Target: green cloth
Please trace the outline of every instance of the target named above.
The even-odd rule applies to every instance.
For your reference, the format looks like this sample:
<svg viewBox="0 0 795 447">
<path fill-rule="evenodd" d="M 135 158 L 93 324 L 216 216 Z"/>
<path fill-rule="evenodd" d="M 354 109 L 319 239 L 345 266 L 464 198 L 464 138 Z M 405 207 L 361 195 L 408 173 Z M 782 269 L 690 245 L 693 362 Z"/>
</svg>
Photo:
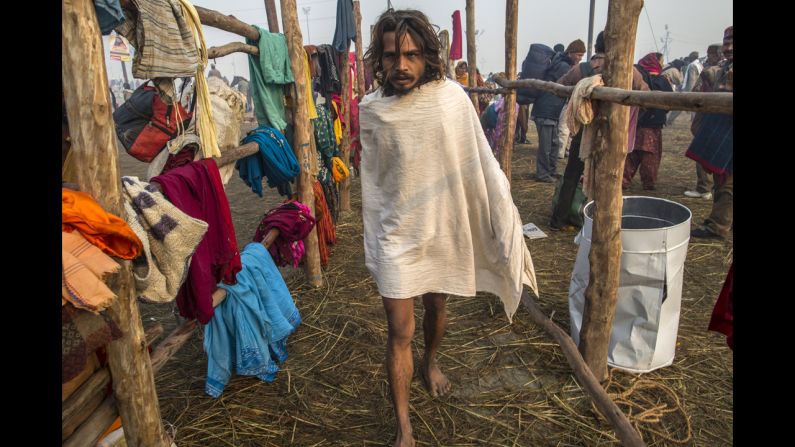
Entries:
<svg viewBox="0 0 795 447">
<path fill-rule="evenodd" d="M 259 30 L 260 36 L 258 43 L 247 38 L 245 43 L 257 46 L 259 50 L 259 56 L 249 55 L 249 66 L 251 75 L 250 92 L 253 100 L 255 115 L 259 125 L 284 130 L 287 125 L 284 107 L 283 85 L 293 83 L 294 78 L 290 63 L 285 35 L 277 33 L 272 33 L 256 25 L 252 25 Z"/>
</svg>

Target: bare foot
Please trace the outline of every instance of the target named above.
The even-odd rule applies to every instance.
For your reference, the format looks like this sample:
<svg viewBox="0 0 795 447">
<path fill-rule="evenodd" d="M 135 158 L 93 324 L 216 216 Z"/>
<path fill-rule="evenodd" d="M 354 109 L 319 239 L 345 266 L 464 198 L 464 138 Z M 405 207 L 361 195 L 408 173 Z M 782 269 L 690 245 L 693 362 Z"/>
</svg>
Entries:
<svg viewBox="0 0 795 447">
<path fill-rule="evenodd" d="M 411 430 L 408 430 L 405 432 L 399 429 L 397 433 L 396 441 L 395 442 L 394 447 L 415 447 L 416 443 L 413 438 Z"/>
<path fill-rule="evenodd" d="M 429 393 L 434 397 L 442 396 L 448 393 L 451 389 L 451 384 L 445 375 L 441 371 L 435 361 L 430 362 L 424 359 L 423 361 L 422 374 L 425 386 Z"/>
</svg>

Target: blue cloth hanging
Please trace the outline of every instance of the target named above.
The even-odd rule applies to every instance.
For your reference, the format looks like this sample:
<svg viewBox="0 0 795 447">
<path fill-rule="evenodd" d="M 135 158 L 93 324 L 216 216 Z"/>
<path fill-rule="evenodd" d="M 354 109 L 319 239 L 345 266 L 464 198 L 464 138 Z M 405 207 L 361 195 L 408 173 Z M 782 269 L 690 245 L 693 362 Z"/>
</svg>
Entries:
<svg viewBox="0 0 795 447">
<path fill-rule="evenodd" d="M 262 197 L 262 178 L 266 176 L 269 187 L 277 187 L 281 190 L 300 173 L 300 168 L 294 153 L 284 135 L 276 129 L 264 126 L 260 126 L 253 130 L 243 139 L 243 143 L 256 142 L 261 150 L 257 153 L 237 161 L 235 166 L 241 178 L 258 196 Z"/>
<path fill-rule="evenodd" d="M 115 28 L 125 21 L 125 17 L 120 5 L 119 0 L 94 0 L 94 5 L 100 29 L 102 35 L 108 35 Z"/>
</svg>

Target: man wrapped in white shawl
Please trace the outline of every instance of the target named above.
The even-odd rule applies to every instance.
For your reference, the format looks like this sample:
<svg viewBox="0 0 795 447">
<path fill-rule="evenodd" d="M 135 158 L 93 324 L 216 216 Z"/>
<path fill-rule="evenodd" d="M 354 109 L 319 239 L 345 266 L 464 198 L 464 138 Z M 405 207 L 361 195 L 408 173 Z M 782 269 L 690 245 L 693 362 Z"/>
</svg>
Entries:
<svg viewBox="0 0 795 447">
<path fill-rule="evenodd" d="M 517 309 L 525 283 L 537 292 L 532 260 L 524 241 L 519 214 L 511 199 L 509 184 L 492 153 L 472 104 L 459 85 L 445 78 L 445 64 L 441 56 L 442 45 L 426 16 L 418 10 L 388 10 L 381 15 L 373 28 L 371 44 L 364 58 L 380 87 L 360 103 L 361 167 L 365 255 L 365 263 L 377 283 L 387 318 L 386 368 L 396 417 L 396 447 L 415 446 L 409 415 L 409 392 L 413 369 L 411 345 L 415 328 L 412 298 L 422 296 L 424 308 L 423 325 L 425 344 L 420 374 L 432 397 L 448 393 L 452 386 L 437 362 L 437 354 L 446 325 L 446 295 L 473 296 L 480 290 L 500 296 L 509 322 Z"/>
<path fill-rule="evenodd" d="M 479 291 L 489 292 L 500 297 L 509 322 L 517 309 L 524 283 L 537 294 L 535 274 L 530 254 L 525 244 L 519 213 L 512 200 L 509 183 L 492 152 L 470 99 L 461 87 L 447 78 L 427 83 L 405 95 L 385 97 L 380 89 L 366 96 L 360 105 L 362 201 L 366 266 L 374 277 L 381 295 L 390 298 L 409 298 L 432 292 L 471 297 Z"/>
</svg>

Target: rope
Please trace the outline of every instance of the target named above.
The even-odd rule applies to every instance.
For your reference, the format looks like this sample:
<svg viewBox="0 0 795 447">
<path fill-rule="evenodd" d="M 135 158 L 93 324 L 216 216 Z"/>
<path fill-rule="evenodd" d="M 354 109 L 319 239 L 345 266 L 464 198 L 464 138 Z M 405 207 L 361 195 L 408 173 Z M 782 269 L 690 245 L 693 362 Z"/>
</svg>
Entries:
<svg viewBox="0 0 795 447">
<path fill-rule="evenodd" d="M 692 438 L 692 430 L 690 418 L 685 411 L 678 396 L 670 387 L 654 381 L 641 379 L 635 380 L 626 390 L 613 393 L 608 392 L 611 386 L 618 388 L 624 386 L 613 380 L 613 369 L 611 369 L 604 389 L 610 398 L 620 407 L 626 407 L 624 411 L 634 428 L 641 434 L 641 424 L 646 424 L 642 430 L 654 434 L 671 443 L 678 444 L 688 444 Z M 682 439 L 676 439 L 666 433 L 648 426 L 650 424 L 661 424 L 663 417 L 672 413 L 680 413 L 686 424 L 686 437 Z M 654 391 L 644 394 L 636 391 L 642 390 L 661 390 L 671 398 L 673 406 L 661 401 L 661 393 Z M 591 404 L 596 413 L 603 417 L 592 399 Z M 630 401 L 630 397 L 634 395 L 636 402 Z"/>
<path fill-rule="evenodd" d="M 206 79 L 203 72 L 208 62 L 208 55 L 200 20 L 197 12 L 189 0 L 179 0 L 189 19 L 188 22 L 193 32 L 199 55 L 196 77 L 196 83 L 197 115 L 196 127 L 200 140 L 204 158 L 220 157 L 221 153 L 217 143 L 217 133 L 212 115 L 212 108 Z"/>
</svg>

